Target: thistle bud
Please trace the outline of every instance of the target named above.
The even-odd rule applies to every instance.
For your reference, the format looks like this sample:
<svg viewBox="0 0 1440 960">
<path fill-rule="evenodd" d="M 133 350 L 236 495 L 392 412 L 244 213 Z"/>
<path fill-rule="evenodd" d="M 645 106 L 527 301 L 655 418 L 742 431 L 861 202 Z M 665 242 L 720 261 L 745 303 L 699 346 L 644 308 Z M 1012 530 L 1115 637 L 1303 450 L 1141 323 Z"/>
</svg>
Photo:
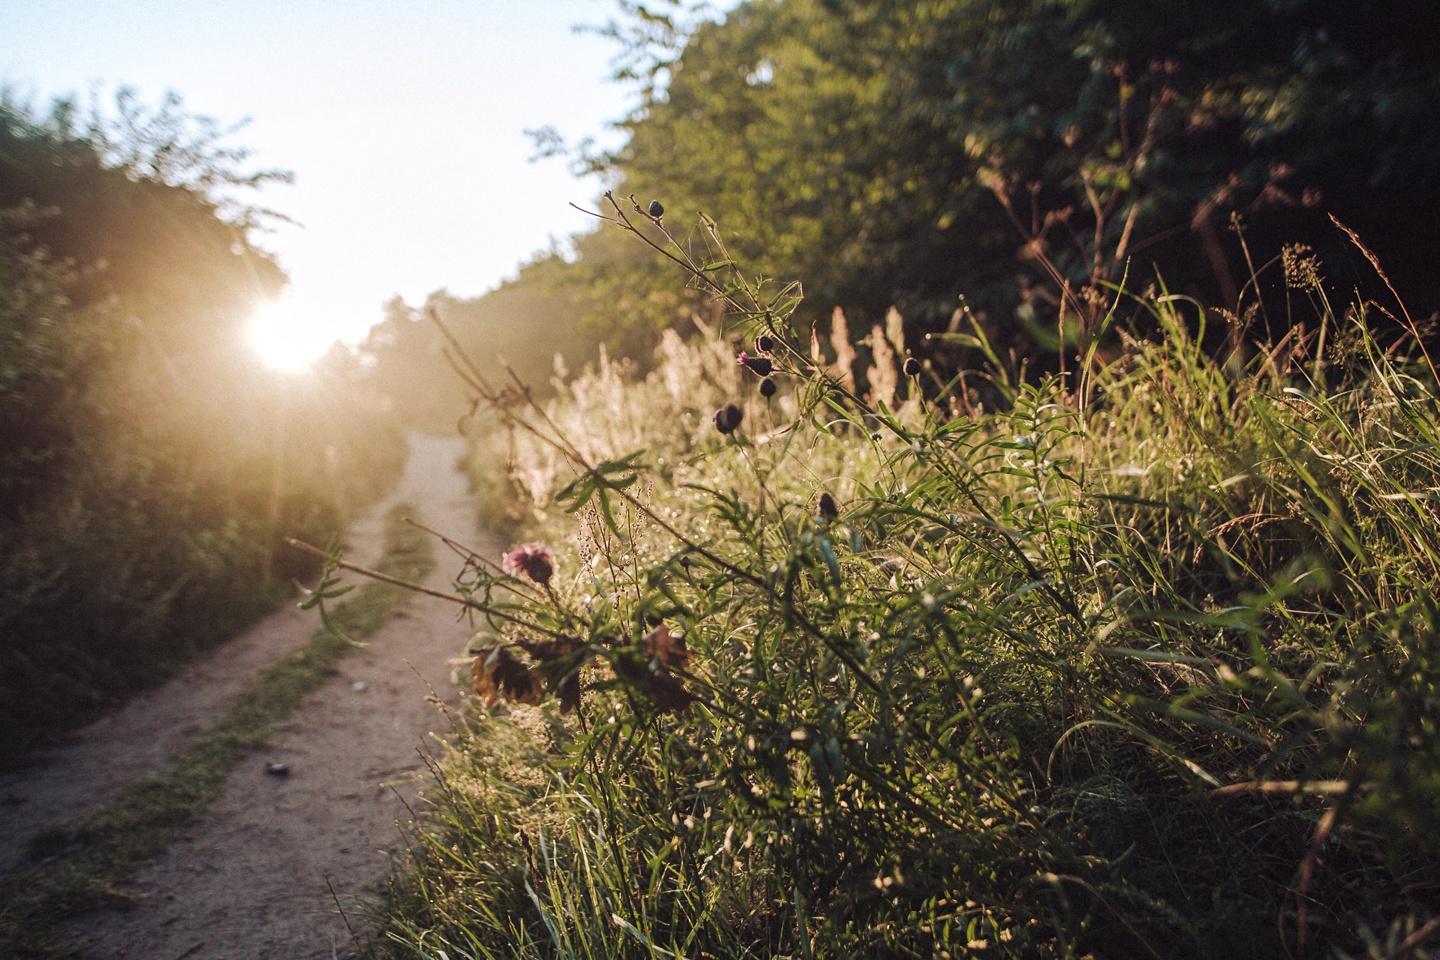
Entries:
<svg viewBox="0 0 1440 960">
<path fill-rule="evenodd" d="M 765 377 L 759 384 L 759 391 L 761 395 L 767 399 L 774 396 L 777 391 L 777 386 L 774 380 L 769 377 Z"/>
<path fill-rule="evenodd" d="M 733 433 L 739 426 L 743 418 L 743 412 L 740 407 L 730 403 L 715 413 L 714 422 L 717 430 L 721 433 L 727 435 Z"/>
<path fill-rule="evenodd" d="M 758 352 L 764 353 L 768 353 L 772 351 L 774 347 L 774 342 L 772 338 L 766 335 L 759 335 L 755 341 L 755 346 Z"/>
<path fill-rule="evenodd" d="M 904 361 L 903 370 L 905 375 L 911 377 L 918 377 L 921 372 L 921 364 L 915 357 L 909 357 Z"/>
<path fill-rule="evenodd" d="M 664 206 L 657 200 L 652 200 L 648 207 L 648 215 L 657 220 L 664 216 Z"/>
<path fill-rule="evenodd" d="M 753 372 L 762 377 L 767 376 L 773 371 L 773 362 L 765 357 L 751 357 L 742 350 L 737 357 L 737 363 L 748 368 Z"/>
</svg>

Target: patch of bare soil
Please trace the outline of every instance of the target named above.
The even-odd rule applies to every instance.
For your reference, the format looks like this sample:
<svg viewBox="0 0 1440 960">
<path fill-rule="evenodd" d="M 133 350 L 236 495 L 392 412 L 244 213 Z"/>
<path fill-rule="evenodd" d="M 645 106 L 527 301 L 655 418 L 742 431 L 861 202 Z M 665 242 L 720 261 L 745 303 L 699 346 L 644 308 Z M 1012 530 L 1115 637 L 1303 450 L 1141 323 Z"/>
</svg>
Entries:
<svg viewBox="0 0 1440 960">
<path fill-rule="evenodd" d="M 409 822 L 426 770 L 421 753 L 435 750 L 447 722 L 433 699 L 454 705 L 461 695 L 451 682 L 451 659 L 461 653 L 468 630 L 453 604 L 417 595 L 367 643 L 341 660 L 338 673 L 291 715 L 271 743 L 232 771 L 227 791 L 195 827 L 141 874 L 130 909 L 92 913 L 74 924 L 75 935 L 91 944 L 86 958 L 158 958 L 162 960 L 304 960 L 349 956 L 358 921 L 348 915 L 389 873 L 390 859 L 407 845 L 402 827 Z M 304 643 L 319 624 L 316 615 L 291 609 L 276 613 L 175 680 L 88 728 L 39 766 L 3 778 L 0 788 L 0 868 L 10 866 L 20 854 L 20 840 L 43 822 L 70 817 L 103 800 L 133 776 L 162 765 L 226 710 L 230 699 L 254 673 Z M 384 512 L 399 499 L 415 505 L 420 520 L 493 557 L 499 545 L 481 539 L 463 477 L 453 467 L 462 450 L 460 441 L 414 435 L 407 469 L 398 491 L 352 531 L 347 557 L 370 564 L 379 554 Z M 459 562 L 437 542 L 438 564 L 429 584 L 446 590 Z M 285 776 L 266 771 L 269 764 L 284 764 Z"/>
</svg>

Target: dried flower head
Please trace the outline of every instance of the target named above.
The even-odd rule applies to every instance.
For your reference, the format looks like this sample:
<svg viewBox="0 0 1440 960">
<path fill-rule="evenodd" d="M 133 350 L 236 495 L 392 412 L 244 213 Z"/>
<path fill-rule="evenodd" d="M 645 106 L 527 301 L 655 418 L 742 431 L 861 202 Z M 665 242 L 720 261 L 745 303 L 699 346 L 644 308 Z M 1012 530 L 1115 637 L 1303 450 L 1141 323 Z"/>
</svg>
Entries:
<svg viewBox="0 0 1440 960">
<path fill-rule="evenodd" d="M 508 575 L 515 577 L 525 576 L 539 584 L 548 584 L 554 571 L 552 556 L 548 548 L 539 543 L 529 543 L 517 546 L 503 554 L 501 560 L 501 568 Z"/>
<path fill-rule="evenodd" d="M 774 342 L 772 338 L 767 335 L 759 335 L 755 341 L 755 346 L 758 352 L 764 353 L 768 353 L 772 351 L 774 347 Z"/>
<path fill-rule="evenodd" d="M 765 377 L 759 384 L 759 391 L 761 395 L 767 399 L 774 396 L 777 391 L 777 386 L 774 380 L 769 377 Z"/>
<path fill-rule="evenodd" d="M 739 426 L 743 418 L 743 410 L 734 404 L 729 404 L 716 412 L 714 419 L 716 429 L 721 433 L 727 435 L 734 432 Z"/>
<path fill-rule="evenodd" d="M 819 515 L 826 520 L 838 518 L 838 507 L 832 495 L 828 491 L 821 493 L 818 503 Z"/>
<path fill-rule="evenodd" d="M 664 206 L 657 200 L 652 200 L 648 207 L 648 215 L 653 218 L 658 220 L 664 215 Z"/>
<path fill-rule="evenodd" d="M 921 372 L 921 363 L 914 357 L 909 357 L 904 361 L 903 370 L 905 375 L 911 377 L 918 377 Z"/>
</svg>

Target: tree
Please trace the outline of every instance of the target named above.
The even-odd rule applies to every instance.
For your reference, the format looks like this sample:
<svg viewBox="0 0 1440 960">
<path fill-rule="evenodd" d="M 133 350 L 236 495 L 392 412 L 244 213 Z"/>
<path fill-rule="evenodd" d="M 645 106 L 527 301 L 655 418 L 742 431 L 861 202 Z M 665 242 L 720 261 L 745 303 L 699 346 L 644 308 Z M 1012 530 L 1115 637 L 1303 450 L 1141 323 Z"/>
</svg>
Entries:
<svg viewBox="0 0 1440 960">
<path fill-rule="evenodd" d="M 397 469 L 402 441 L 361 392 L 358 372 L 330 362 L 310 385 L 295 385 L 262 368 L 244 338 L 252 309 L 278 292 L 285 276 L 251 238 L 259 212 L 224 191 L 266 183 L 271 176 L 238 171 L 245 152 L 220 146 L 213 123 L 185 120 L 173 95 L 151 114 L 121 92 L 118 119 L 79 125 L 72 101 L 60 100 L 43 117 L 0 95 L 0 597 L 0 717 L 8 751 L 91 718 L 260 612 L 304 569 L 279 548 L 287 532 L 324 542 L 336 532 L 344 509 L 375 493 Z"/>
<path fill-rule="evenodd" d="M 1406 292 L 1421 305 L 1440 303 L 1428 264 L 1440 236 L 1427 211 L 1440 188 L 1440 134 L 1426 119 L 1440 103 L 1440 60 L 1425 42 L 1440 24 L 1435 5 L 1409 0 L 1367 0 L 1360 8 L 1326 0 L 1223 0 L 1219 7 L 1131 0 L 950 0 L 892 3 L 875 0 L 756 0 L 691 29 L 678 55 L 664 22 L 654 56 L 627 58 L 651 71 L 640 108 L 619 124 L 629 139 L 615 154 L 581 158 L 619 183 L 619 193 L 663 198 L 673 227 L 698 210 L 716 218 L 738 259 L 764 275 L 804 281 L 814 321 L 839 303 L 868 325 L 892 305 L 931 330 L 947 323 L 961 296 L 1002 325 L 1016 325 L 1017 307 L 1047 304 L 1030 295 L 1041 284 L 1075 287 L 1160 271 L 1171 285 L 1233 308 L 1244 278 L 1229 215 L 1240 214 L 1264 258 L 1292 240 L 1328 248 L 1336 280 L 1359 283 L 1325 214 L 1334 213 L 1379 248 Z M 625 288 L 634 301 L 657 287 L 663 272 L 636 267 Z"/>
<path fill-rule="evenodd" d="M 397 297 L 386 304 L 384 321 L 372 327 L 361 349 L 368 366 L 367 377 L 405 425 L 437 432 L 453 432 L 474 398 L 467 395 L 464 382 L 451 367 L 451 357 L 457 357 L 436 319 L 458 340 L 465 354 L 487 380 L 504 388 L 516 377 L 537 395 L 546 394 L 558 353 L 565 364 L 580 361 L 588 351 L 579 348 L 575 336 L 575 304 L 566 287 L 550 284 L 545 277 L 564 262 L 552 253 L 521 269 L 519 276 L 477 299 L 458 299 L 444 290 L 433 292 L 420 308 L 413 308 Z"/>
</svg>

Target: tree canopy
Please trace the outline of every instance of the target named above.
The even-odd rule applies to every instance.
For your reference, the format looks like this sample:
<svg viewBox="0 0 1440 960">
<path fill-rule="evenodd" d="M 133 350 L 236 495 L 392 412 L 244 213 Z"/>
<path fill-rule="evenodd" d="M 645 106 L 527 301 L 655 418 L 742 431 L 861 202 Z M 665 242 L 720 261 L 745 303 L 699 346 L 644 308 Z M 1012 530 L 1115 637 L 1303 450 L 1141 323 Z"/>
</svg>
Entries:
<svg viewBox="0 0 1440 960">
<path fill-rule="evenodd" d="M 962 298 L 1003 326 L 1018 327 L 1036 287 L 1119 280 L 1127 269 L 1232 308 L 1247 276 L 1232 214 L 1265 259 L 1289 242 L 1314 245 L 1339 285 L 1361 282 L 1329 214 L 1358 231 L 1417 307 L 1440 305 L 1432 264 L 1440 233 L 1430 210 L 1440 189 L 1440 130 L 1429 120 L 1440 101 L 1440 60 L 1428 39 L 1440 32 L 1440 10 L 1422 0 L 1224 0 L 1208 5 L 1130 0 L 902 0 L 755 0 L 681 31 L 692 6 L 626 4 L 631 20 L 608 31 L 628 45 L 621 73 L 643 79 L 641 105 L 618 123 L 627 140 L 612 154 L 576 153 L 580 166 L 607 174 L 619 195 L 663 199 L 670 227 L 687 239 L 697 210 L 717 220 L 732 254 L 752 272 L 804 283 L 811 321 L 838 305 L 873 323 L 892 305 L 931 329 L 945 324 Z M 701 301 L 676 301 L 674 275 L 638 247 L 612 256 L 605 241 L 579 239 L 575 288 L 611 291 L 605 299 L 587 295 L 584 326 L 603 332 L 681 324 Z"/>
</svg>

